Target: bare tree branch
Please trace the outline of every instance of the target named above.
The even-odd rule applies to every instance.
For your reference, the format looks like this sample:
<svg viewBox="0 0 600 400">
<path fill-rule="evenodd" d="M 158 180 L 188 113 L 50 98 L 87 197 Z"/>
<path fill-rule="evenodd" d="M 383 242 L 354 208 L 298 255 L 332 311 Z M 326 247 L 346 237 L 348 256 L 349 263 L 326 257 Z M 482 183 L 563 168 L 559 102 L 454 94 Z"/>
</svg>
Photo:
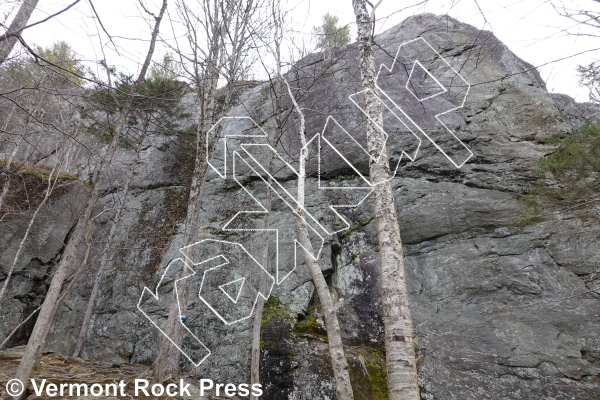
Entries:
<svg viewBox="0 0 600 400">
<path fill-rule="evenodd" d="M 19 35 L 25 30 L 45 22 L 65 12 L 74 6 L 82 0 L 77 0 L 63 9 L 43 19 L 32 24 L 28 25 L 16 30 L 8 30 L 4 35 L 0 36 L 0 42 Z"/>
</svg>

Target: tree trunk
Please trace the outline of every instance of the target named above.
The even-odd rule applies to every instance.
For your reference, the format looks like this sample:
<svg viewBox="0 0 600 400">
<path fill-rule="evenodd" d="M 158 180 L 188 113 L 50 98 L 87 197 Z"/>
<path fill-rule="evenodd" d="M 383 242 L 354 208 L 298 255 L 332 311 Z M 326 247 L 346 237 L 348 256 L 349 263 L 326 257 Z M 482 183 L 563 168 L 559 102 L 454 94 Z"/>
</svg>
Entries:
<svg viewBox="0 0 600 400">
<path fill-rule="evenodd" d="M 9 334 L 0 345 L 0 351 L 6 345 L 14 334 L 28 321 L 38 312 L 41 307 L 42 306 L 40 306 L 30 313 L 30 315 L 28 316 L 12 330 Z"/>
<path fill-rule="evenodd" d="M 48 178 L 48 185 L 46 191 L 45 196 L 34 212 L 29 222 L 28 226 L 15 255 L 12 263 L 7 273 L 7 276 L 0 291 L 0 304 L 2 303 L 5 291 L 8 285 L 18 261 L 21 255 L 32 228 L 40 211 L 45 205 L 51 194 L 59 174 L 58 171 L 60 165 L 56 165 L 51 172 Z M 10 180 L 7 180 L 5 188 L 7 187 Z M 52 180 L 53 176 L 55 179 L 53 184 Z M 57 176 L 54 176 L 55 172 Z"/>
<path fill-rule="evenodd" d="M 206 3 L 204 9 L 206 21 L 205 32 L 209 37 L 205 60 L 194 59 L 195 63 L 203 65 L 202 74 L 196 68 L 194 77 L 197 88 L 197 94 L 200 104 L 198 116 L 198 131 L 196 149 L 195 165 L 190 188 L 190 193 L 183 237 L 183 245 L 189 245 L 198 241 L 203 191 L 208 169 L 208 160 L 219 137 L 219 130 L 214 130 L 209 137 L 209 131 L 215 122 L 216 106 L 216 94 L 220 73 L 219 68 L 225 56 L 223 44 L 227 36 L 225 26 L 232 16 L 232 8 L 235 2 L 220 3 L 215 0 L 212 11 Z M 154 364 L 153 379 L 154 383 L 160 383 L 169 377 L 176 377 L 179 372 L 179 362 L 181 353 L 173 343 L 182 344 L 185 331 L 177 319 L 179 308 L 174 295 L 172 295 L 169 308 L 169 312 L 160 348 Z M 183 304 L 187 304 L 189 296 L 189 288 L 191 281 L 186 279 L 182 281 L 178 288 L 179 301 Z M 228 87 L 222 109 L 226 111 L 231 101 L 233 87 L 231 83 L 235 81 L 236 76 L 227 76 Z M 184 16 L 184 20 L 189 21 L 193 14 L 183 2 L 180 9 Z M 182 267 L 178 272 L 176 280 L 180 279 L 185 272 Z M 192 47 L 200 45 L 192 40 Z M 240 54 L 234 54 L 229 57 L 240 57 Z M 193 20 L 199 17 L 193 16 Z M 234 47 L 241 45 L 237 43 Z"/>
<path fill-rule="evenodd" d="M 204 186 L 208 169 L 208 158 L 216 142 L 216 137 L 208 137 L 208 130 L 213 119 L 214 105 L 214 92 L 216 88 L 216 80 L 214 80 L 214 88 L 211 95 L 205 95 L 209 104 L 205 104 L 205 111 L 201 111 L 199 115 L 204 115 L 206 120 L 201 123 L 198 134 L 197 147 L 193 174 L 183 237 L 183 244 L 188 245 L 197 242 L 199 236 L 200 216 Z M 175 347 L 169 338 L 179 345 L 183 342 L 184 330 L 181 324 L 177 323 L 177 317 L 179 313 L 179 307 L 173 293 L 169 308 L 169 312 L 160 348 L 154 365 L 153 382 L 160 383 L 170 376 L 175 377 L 179 372 L 180 351 Z M 183 304 L 188 304 L 190 280 L 183 280 L 178 287 L 179 300 Z M 180 280 L 185 272 L 182 267 L 178 272 L 176 280 Z M 207 138 L 210 144 L 205 145 Z"/>
<path fill-rule="evenodd" d="M 275 107 L 276 135 L 274 142 L 273 147 L 276 148 L 283 132 L 281 97 L 281 59 L 280 55 L 281 41 L 281 30 L 280 15 L 278 7 L 273 3 L 272 12 L 275 32 L 274 36 L 275 52 L 275 56 L 277 63 L 277 75 L 272 98 L 274 99 Z M 251 354 L 251 385 L 256 384 L 260 384 L 260 353 L 261 339 L 262 317 L 266 300 L 259 296 L 257 301 L 255 314 L 253 324 L 253 336 Z M 267 209 L 270 213 L 272 204 L 272 192 L 267 186 Z M 271 180 L 274 159 L 271 158 L 269 166 L 269 183 Z M 263 259 L 265 267 L 267 265 L 268 249 L 268 245 L 266 246 Z M 261 279 L 261 291 L 266 283 L 266 278 L 263 274 L 263 279 Z M 265 220 L 265 229 L 268 229 L 269 215 Z M 259 400 L 258 396 L 251 395 L 249 400 Z M 268 235 L 265 231 L 265 243 L 268 239 Z"/>
<path fill-rule="evenodd" d="M 78 250 L 84 239 L 87 227 L 91 220 L 93 210 L 100 196 L 100 192 L 126 123 L 131 110 L 134 97 L 143 82 L 154 52 L 155 45 L 159 30 L 160 23 L 165 12 L 168 0 L 163 0 L 160 12 L 156 18 L 149 49 L 146 58 L 139 75 L 132 87 L 120 116 L 115 125 L 113 137 L 100 166 L 91 195 L 88 201 L 86 208 L 80 217 L 75 227 L 71 238 L 65 248 L 62 258 L 57 266 L 49 288 L 16 374 L 16 378 L 23 382 L 27 382 L 36 359 L 37 354 L 43 349 L 48 331 L 53 321 L 54 309 L 60 295 L 62 286 L 68 271 L 76 260 Z M 22 396 L 16 396 L 14 399 L 25 398 L 25 391 Z"/>
<path fill-rule="evenodd" d="M 262 318 L 264 307 L 266 301 L 262 296 L 258 296 L 255 308 L 255 313 L 253 323 L 253 331 L 251 353 L 251 385 L 256 384 L 260 384 L 260 358 L 261 338 Z M 264 248 L 261 261 L 266 270 L 268 270 L 268 264 L 269 248 L 268 244 L 269 236 L 269 232 L 265 230 L 269 229 L 270 221 L 270 214 L 267 214 L 264 221 L 263 229 L 265 229 L 264 235 L 264 242 L 266 245 Z M 272 205 L 272 193 L 267 184 L 267 199 L 266 210 L 270 213 Z M 263 274 L 260 283 L 260 289 L 261 293 L 267 292 L 266 287 L 267 284 L 266 275 Z M 269 164 L 269 175 L 272 175 L 274 159 L 272 158 Z M 249 400 L 259 400 L 258 396 L 251 395 Z M 269 176 L 269 183 L 271 183 L 271 179 Z"/>
<path fill-rule="evenodd" d="M 50 321 L 54 321 L 56 315 L 59 309 L 62 302 L 66 297 L 74 285 L 76 281 L 78 276 L 85 268 L 90 255 L 91 246 L 88 240 L 90 234 L 92 229 L 93 224 L 93 220 L 91 220 L 88 226 L 88 229 L 85 235 L 85 239 L 87 248 L 85 256 L 83 261 L 79 269 L 71 278 L 71 280 L 67 286 L 60 295 L 54 306 L 50 316 Z M 33 370 L 35 370 L 39 367 L 43 353 L 43 346 L 38 348 L 38 352 L 35 357 Z M 47 335 L 52 325 L 52 322 L 46 326 L 46 329 L 44 333 L 44 337 Z"/>
<path fill-rule="evenodd" d="M 253 331 L 251 353 L 251 385 L 256 384 L 260 384 L 260 360 L 261 338 L 262 318 L 264 307 L 266 301 L 262 296 L 258 296 L 255 308 L 255 314 L 253 324 Z M 264 241 L 266 244 L 263 251 L 262 260 L 263 266 L 267 269 L 269 250 L 268 242 L 269 238 L 268 232 L 265 231 L 264 236 Z M 260 289 L 262 293 L 266 292 L 266 287 L 267 283 L 266 279 L 266 275 L 263 274 L 260 282 Z M 271 191 L 267 189 L 269 191 L 268 198 L 267 210 L 271 211 Z M 263 229 L 269 229 L 269 216 L 267 213 L 265 220 Z M 259 400 L 258 396 L 251 395 L 249 400 Z"/>
<path fill-rule="evenodd" d="M 40 0 L 23 0 L 23 1 L 17 13 L 6 32 L 8 34 L 19 31 L 26 26 L 28 21 Z M 18 40 L 18 37 L 11 37 L 0 42 L 0 64 L 2 64 L 8 57 Z"/>
<path fill-rule="evenodd" d="M 162 383 L 165 379 L 177 377 L 179 370 L 180 351 L 175 347 L 169 338 L 179 345 L 183 342 L 184 330 L 177 320 L 179 313 L 179 307 L 174 294 L 170 302 L 168 318 L 164 329 L 165 335 L 162 337 L 161 346 L 155 362 L 153 373 L 153 381 L 157 383 Z M 199 146 L 196 156 L 194 172 L 190 189 L 190 194 L 184 232 L 184 244 L 192 244 L 197 241 L 199 230 L 199 217 L 203 194 L 204 184 L 208 168 L 208 163 L 206 159 L 206 151 L 199 150 L 205 146 Z M 189 280 L 184 280 L 178 287 L 178 291 L 179 299 L 182 304 L 187 304 L 189 296 Z M 181 279 L 185 270 L 180 268 L 175 281 Z"/>
<path fill-rule="evenodd" d="M 302 218 L 305 205 L 305 189 L 307 153 L 305 149 L 306 144 L 305 131 L 305 117 L 292 92 L 289 82 L 282 77 L 294 107 L 300 118 L 299 136 L 302 150 L 300 155 L 298 171 L 298 182 L 297 199 L 298 207 L 294 213 L 294 222 L 299 244 L 303 247 L 304 260 L 316 289 L 324 316 L 332 366 L 336 388 L 336 400 L 350 400 L 354 399 L 349 373 L 349 368 L 344 353 L 339 324 L 330 291 L 322 272 L 314 256 L 314 250 L 310 241 L 308 230 L 305 222 Z"/>
<path fill-rule="evenodd" d="M 95 301 L 99 291 L 100 283 L 105 271 L 108 258 L 108 254 L 112 246 L 113 240 L 120 218 L 127 195 L 131 178 L 133 173 L 128 178 L 123 191 L 123 199 L 119 205 L 113 223 L 109 232 L 109 236 L 104 248 L 99 268 L 95 276 L 92 291 L 89 298 L 75 350 L 72 357 L 79 357 L 85 342 L 91 318 L 95 305 Z"/>
<path fill-rule="evenodd" d="M 381 294 L 385 332 L 387 379 L 390 400 L 420 400 L 416 367 L 414 337 L 410 312 L 402 245 L 391 180 L 391 172 L 389 166 L 389 159 L 383 136 L 375 124 L 383 127 L 383 107 L 377 96 L 375 57 L 372 49 L 373 15 L 368 15 L 365 0 L 352 0 L 358 28 L 358 44 L 362 86 L 365 91 L 366 110 L 371 120 L 367 119 L 367 146 L 371 156 L 370 169 L 370 177 L 375 186 L 373 194 L 374 211 L 379 241 Z"/>
<path fill-rule="evenodd" d="M 341 338 L 341 333 L 335 309 L 329 288 L 318 264 L 313 257 L 314 252 L 309 237 L 308 230 L 305 223 L 298 214 L 294 213 L 294 221 L 299 243 L 304 247 L 304 261 L 310 273 L 318 295 L 325 321 L 327 333 L 329 349 L 336 388 L 336 398 L 339 400 L 350 400 L 354 399 L 353 392 L 349 375 L 349 368 L 344 354 L 343 345 Z"/>
</svg>

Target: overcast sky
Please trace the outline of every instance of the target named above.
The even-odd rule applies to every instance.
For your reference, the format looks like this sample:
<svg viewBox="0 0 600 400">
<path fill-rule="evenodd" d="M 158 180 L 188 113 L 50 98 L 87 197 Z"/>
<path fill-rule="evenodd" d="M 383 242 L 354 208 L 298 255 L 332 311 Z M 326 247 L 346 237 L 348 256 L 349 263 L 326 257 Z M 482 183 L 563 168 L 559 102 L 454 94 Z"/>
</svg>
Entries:
<svg viewBox="0 0 600 400">
<path fill-rule="evenodd" d="M 382 31 L 396 25 L 410 15 L 426 12 L 446 14 L 481 29 L 490 30 L 519 56 L 534 65 L 539 67 L 550 91 L 569 94 L 579 101 L 588 101 L 587 90 L 578 86 L 576 72 L 577 65 L 586 65 L 595 59 L 600 59 L 600 51 L 590 51 L 600 47 L 600 38 L 564 34 L 561 30 L 573 27 L 574 23 L 559 16 L 547 0 L 430 0 L 426 2 L 419 0 L 384 0 L 377 11 L 377 31 Z M 99 44 L 97 33 L 100 28 L 91 16 L 90 4 L 85 0 L 54 20 L 28 30 L 25 36 L 29 42 L 45 46 L 59 40 L 67 41 L 84 59 L 97 60 L 106 57 L 111 65 L 118 65 L 134 74 L 137 61 L 142 59 L 147 47 L 144 40 L 148 38 L 148 24 L 141 16 L 136 0 L 95 0 L 94 4 L 106 29 L 114 36 L 120 51 L 119 56 Z M 319 24 L 323 15 L 328 12 L 339 16 L 341 24 L 351 24 L 354 39 L 355 28 L 351 0 L 288 0 L 290 6 L 294 6 L 292 29 L 297 32 L 293 40 L 310 39 L 312 27 Z M 31 20 L 36 21 L 62 8 L 74 0 L 41 0 Z M 600 3 L 590 0 L 562 0 L 579 8 L 600 9 Z M 166 36 L 170 29 L 163 25 L 162 32 Z M 145 2 L 158 4 L 158 0 L 145 0 Z"/>
</svg>

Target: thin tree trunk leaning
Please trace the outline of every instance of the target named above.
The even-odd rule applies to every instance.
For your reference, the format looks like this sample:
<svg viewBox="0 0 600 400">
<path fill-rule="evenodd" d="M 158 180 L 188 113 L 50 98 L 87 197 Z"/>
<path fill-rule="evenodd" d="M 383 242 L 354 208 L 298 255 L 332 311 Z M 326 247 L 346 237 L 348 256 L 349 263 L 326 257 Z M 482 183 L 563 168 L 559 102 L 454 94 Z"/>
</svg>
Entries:
<svg viewBox="0 0 600 400">
<path fill-rule="evenodd" d="M 219 129 L 213 130 L 209 137 L 209 131 L 215 121 L 216 92 L 224 57 L 242 57 L 241 53 L 225 54 L 225 42 L 232 39 L 226 30 L 231 28 L 230 24 L 236 2 L 221 2 L 215 1 L 212 8 L 204 1 L 205 32 L 208 37 L 208 50 L 201 50 L 204 57 L 201 61 L 197 52 L 193 61 L 196 65 L 193 77 L 197 87 L 197 96 L 199 100 L 198 127 L 195 164 L 191 185 L 183 237 L 184 246 L 198 242 L 200 218 L 204 186 L 208 169 L 208 159 L 212 153 L 220 133 Z M 182 344 L 185 331 L 177 319 L 179 307 L 173 294 L 169 308 L 169 312 L 160 348 L 154 364 L 153 379 L 154 383 L 161 383 L 166 379 L 176 377 L 179 373 L 179 362 L 181 354 L 171 340 L 179 346 Z M 177 287 L 179 300 L 183 304 L 187 304 L 189 296 L 189 288 L 191 280 L 185 280 Z M 226 76 L 228 84 L 225 99 L 221 108 L 226 111 L 232 99 L 233 83 L 238 76 Z M 178 3 L 182 17 L 188 23 L 197 18 L 183 1 Z M 200 46 L 196 39 L 189 39 L 192 47 Z M 185 270 L 179 269 L 176 280 L 181 279 Z M 234 49 L 244 43 L 229 43 Z M 197 70 L 199 64 L 204 70 Z M 196 31 L 188 26 L 190 31 Z"/>
<path fill-rule="evenodd" d="M 275 109 L 276 134 L 273 146 L 276 149 L 283 134 L 283 124 L 282 120 L 283 108 L 281 104 L 282 90 L 281 58 L 282 24 L 282 18 L 278 0 L 274 0 L 270 3 L 273 21 L 274 37 L 274 54 L 277 62 L 276 67 L 276 78 L 273 90 L 272 98 L 274 99 Z M 264 308 L 265 300 L 259 295 L 256 307 L 256 313 L 254 317 L 252 349 L 251 358 L 251 384 L 260 384 L 260 352 L 262 319 Z M 272 199 L 272 191 L 268 188 L 267 210 L 271 211 Z M 272 176 L 274 158 L 271 158 L 269 166 L 269 175 Z M 265 249 L 264 265 L 266 265 L 266 258 L 268 255 L 268 245 Z M 264 283 L 261 279 L 261 291 L 266 283 L 266 278 L 263 274 Z M 250 400 L 259 400 L 258 396 L 251 395 Z M 265 221 L 265 229 L 268 228 L 269 215 Z M 265 232 L 265 241 L 268 240 L 268 234 Z M 269 185 L 272 179 L 269 176 Z"/>
<path fill-rule="evenodd" d="M 276 129 L 276 135 L 273 148 L 277 148 L 278 143 L 283 131 L 281 99 L 281 62 L 280 58 L 281 36 L 281 32 L 279 20 L 280 15 L 276 0 L 271 3 L 272 7 L 272 11 L 274 32 L 275 54 L 277 65 L 277 77 L 274 89 L 274 97 L 276 108 L 275 113 Z M 255 314 L 253 324 L 253 336 L 251 352 L 251 385 L 256 384 L 260 384 L 260 357 L 261 339 L 262 317 L 266 300 L 259 296 L 257 301 Z M 270 213 L 272 202 L 272 192 L 267 186 L 267 209 Z M 269 166 L 269 183 L 271 183 L 271 178 L 274 158 L 271 158 Z M 263 259 L 264 265 L 267 266 L 268 246 L 266 246 Z M 263 291 L 266 284 L 266 278 L 263 274 L 260 284 Z M 265 229 L 268 229 L 269 215 L 266 216 L 265 223 Z M 259 400 L 258 396 L 251 395 L 249 400 Z M 265 243 L 268 239 L 268 233 L 265 231 Z"/>
<path fill-rule="evenodd" d="M 258 296 L 255 308 L 255 313 L 253 323 L 253 331 L 251 353 L 251 385 L 256 384 L 260 384 L 260 360 L 261 338 L 262 318 L 264 307 L 266 301 L 262 296 Z M 270 214 L 267 214 L 264 221 L 263 229 L 265 229 L 263 237 L 266 244 L 262 256 L 262 265 L 268 270 L 269 245 L 268 247 L 269 234 L 268 230 L 270 225 Z M 266 210 L 270 213 L 272 205 L 272 192 L 267 185 L 267 193 Z M 265 293 L 267 288 L 266 274 L 261 276 L 260 287 L 261 293 Z M 272 175 L 274 159 L 271 158 L 269 166 L 269 175 Z M 252 394 L 249 400 L 259 400 L 259 397 Z M 280 135 L 277 135 L 274 148 L 276 145 Z M 272 179 L 269 176 L 269 185 Z"/>
<path fill-rule="evenodd" d="M 0 345 L 0 350 L 7 344 L 10 339 L 18 330 L 20 328 L 40 310 L 42 306 L 40 306 L 33 311 L 16 327 L 9 334 Z M 75 275 L 67 287 L 63 292 L 59 298 L 53 315 L 55 315 L 58 308 L 64 299 L 68 294 L 75 282 L 75 277 L 79 275 L 84 269 L 80 269 Z"/>
<path fill-rule="evenodd" d="M 77 252 L 84 239 L 87 227 L 92 217 L 93 210 L 100 196 L 100 191 L 103 184 L 132 107 L 134 97 L 143 83 L 153 55 L 161 21 L 167 6 L 167 0 L 163 0 L 161 10 L 156 18 L 147 55 L 138 77 L 132 87 L 125 104 L 115 125 L 113 136 L 103 159 L 95 181 L 94 186 L 86 207 L 79 219 L 73 231 L 71 238 L 66 246 L 61 259 L 56 269 L 35 325 L 22 358 L 15 377 L 23 382 L 27 382 L 35 362 L 36 356 L 44 346 L 47 334 L 51 325 L 55 306 L 59 298 L 62 286 L 68 271 L 76 260 Z M 12 397 L 16 400 L 24 398 L 26 390 L 23 395 Z"/>
<path fill-rule="evenodd" d="M 260 360 L 261 338 L 262 317 L 265 303 L 266 301 L 262 296 L 258 296 L 257 302 L 255 308 L 255 314 L 253 322 L 253 331 L 251 353 L 251 385 L 256 384 L 260 384 Z M 267 244 L 264 248 L 261 262 L 266 269 L 268 265 L 269 246 L 268 245 L 269 236 L 267 230 L 264 233 L 264 242 Z M 266 275 L 263 274 L 261 278 L 260 285 L 261 292 L 264 293 L 267 285 Z M 263 229 L 269 229 L 269 214 L 267 214 L 265 218 Z M 271 191 L 267 189 L 269 191 L 268 198 L 267 210 L 271 211 Z M 249 400 L 259 400 L 258 396 L 251 395 Z M 269 172 L 271 174 L 271 168 Z"/>
<path fill-rule="evenodd" d="M 120 218 L 127 195 L 132 175 L 129 175 L 123 191 L 123 199 L 119 205 L 113 223 L 109 232 L 109 236 L 104 248 L 99 268 L 95 276 L 92 291 L 89 298 L 75 350 L 72 357 L 79 357 L 83 347 L 87 334 L 97 295 L 99 291 L 100 283 L 105 271 L 108 258 L 108 254 L 113 242 L 114 236 L 116 232 L 116 228 L 119 224 Z"/>
<path fill-rule="evenodd" d="M 341 332 L 331 294 L 321 270 L 318 264 L 313 258 L 314 250 L 310 241 L 307 226 L 299 215 L 294 212 L 294 221 L 299 243 L 305 248 L 304 253 L 304 261 L 310 273 L 318 295 L 325 321 L 327 333 L 329 349 L 336 388 L 336 398 L 339 400 L 350 400 L 354 399 L 353 392 L 349 375 L 349 368 L 344 354 L 343 345 L 341 338 Z"/>
<path fill-rule="evenodd" d="M 262 318 L 264 309 L 264 305 L 266 301 L 262 296 L 258 296 L 253 323 L 253 336 L 251 354 L 251 385 L 256 384 L 260 384 L 260 358 L 261 338 Z M 283 127 L 281 119 L 282 111 L 280 97 L 281 90 L 280 79 L 280 68 L 278 68 L 278 76 L 275 91 L 276 112 L 275 116 L 277 132 L 273 147 L 276 148 L 283 132 Z M 270 213 L 272 202 L 272 191 L 267 187 L 267 209 Z M 268 260 L 268 246 L 266 246 L 263 255 L 263 264 L 266 268 Z M 266 276 L 263 275 L 260 283 L 262 293 L 265 289 L 266 281 Z M 272 157 L 269 166 L 269 175 L 271 176 L 273 172 L 273 159 Z M 264 229 L 268 229 L 269 225 L 269 215 L 266 215 Z M 259 400 L 258 396 L 251 395 L 249 400 Z M 265 231 L 265 243 L 268 243 L 268 233 Z M 271 177 L 269 177 L 269 184 L 271 184 Z"/>
<path fill-rule="evenodd" d="M 8 285 L 18 261 L 21 255 L 30 232 L 41 209 L 43 208 L 52 192 L 53 188 L 57 181 L 59 165 L 58 163 L 51 172 L 48 178 L 48 184 L 45 195 L 43 199 L 34 212 L 30 220 L 24 236 L 23 237 L 20 243 L 12 263 L 8 271 L 7 276 L 0 291 L 0 304 L 2 303 L 5 291 Z M 52 180 L 53 176 L 55 179 L 53 184 Z M 7 186 L 10 181 L 7 179 Z"/>
<path fill-rule="evenodd" d="M 307 151 L 301 151 L 299 162 L 297 199 L 298 207 L 294 213 L 294 222 L 298 240 L 303 249 L 304 260 L 316 289 L 323 312 L 327 332 L 330 355 L 336 388 L 336 400 L 354 400 L 349 372 L 349 368 L 344 353 L 339 324 L 330 291 L 320 267 L 314 257 L 314 250 L 310 241 L 308 230 L 305 221 L 301 218 L 304 216 L 302 209 L 305 204 L 305 194 L 306 164 L 308 155 Z M 294 97 L 288 81 L 282 76 L 282 80 L 285 84 L 295 109 L 300 118 L 300 124 L 299 135 L 302 149 L 306 147 L 305 128 L 305 120 L 303 112 Z"/>
<path fill-rule="evenodd" d="M 6 32 L 8 34 L 19 31 L 23 28 L 27 26 L 27 23 L 33 12 L 37 6 L 39 0 L 23 0 L 23 1 L 18 11 Z M 18 37 L 11 37 L 0 42 L 0 64 L 2 64 L 8 57 L 18 40 Z"/>
<path fill-rule="evenodd" d="M 70 282 L 60 296 L 53 311 L 52 318 L 53 319 L 57 312 L 60 305 L 66 296 L 67 296 L 74 284 L 78 275 L 82 273 L 85 268 L 85 261 L 82 266 L 72 277 Z M 12 336 L 16 333 L 18 329 L 22 326 L 36 313 L 42 308 L 39 306 L 26 318 L 16 327 L 11 332 L 4 340 L 0 345 L 1 350 L 8 342 Z M 41 350 L 36 359 L 36 364 L 41 357 Z M 89 250 L 86 254 L 86 262 L 89 255 Z M 89 229 L 88 232 L 89 233 L 91 229 Z"/>
<path fill-rule="evenodd" d="M 410 313 L 402 244 L 394 199 L 388 155 L 383 136 L 374 124 L 367 118 L 367 144 L 370 155 L 376 159 L 381 155 L 377 162 L 370 160 L 370 179 L 376 184 L 373 195 L 374 210 L 379 242 L 381 295 L 385 333 L 387 380 L 390 400 L 420 400 L 417 376 L 413 327 Z M 365 0 L 352 0 L 358 28 L 358 44 L 362 86 L 365 91 L 366 110 L 371 120 L 383 127 L 383 107 L 377 96 L 375 59 L 372 47 L 374 15 L 368 15 Z"/>
<path fill-rule="evenodd" d="M 84 259 L 76 273 L 72 275 L 69 283 L 65 289 L 63 290 L 55 304 L 51 313 L 50 321 L 54 320 L 62 302 L 66 297 L 76 282 L 79 275 L 85 270 L 91 249 L 91 243 L 88 241 L 93 227 L 94 219 L 90 219 L 87 231 L 84 238 L 87 249 L 85 253 Z M 38 369 L 40 364 L 43 353 L 43 346 L 38 348 L 38 352 L 35 357 L 33 370 Z M 44 335 L 46 337 L 53 323 L 47 325 Z"/>
<path fill-rule="evenodd" d="M 153 381 L 157 383 L 161 383 L 167 379 L 176 377 L 179 372 L 179 368 L 180 352 L 168 338 L 170 338 L 179 345 L 183 342 L 184 330 L 177 321 L 177 317 L 179 314 L 179 307 L 174 295 L 170 303 L 168 316 L 166 324 L 164 328 L 165 335 L 162 337 L 161 346 L 155 362 L 153 373 Z M 184 244 L 194 244 L 197 241 L 199 232 L 199 218 L 205 180 L 208 168 L 205 152 L 199 149 L 196 157 L 194 173 L 190 190 L 190 196 L 184 231 Z M 179 299 L 182 304 L 187 304 L 189 296 L 189 285 L 188 280 L 184 280 L 182 284 L 178 286 L 178 291 Z M 184 270 L 180 269 L 175 280 L 182 279 Z"/>
<path fill-rule="evenodd" d="M 214 107 L 213 102 L 214 94 L 207 99 L 212 104 L 207 107 L 208 112 L 200 113 L 210 118 L 201 124 L 198 134 L 195 164 L 191 185 L 183 237 L 183 244 L 188 245 L 198 242 L 200 222 L 200 212 L 202 204 L 204 186 L 208 169 L 208 157 L 211 153 L 216 143 L 217 135 L 208 138 L 209 146 L 205 145 L 210 125 L 213 119 Z M 178 375 L 179 367 L 180 352 L 173 344 L 169 338 L 179 345 L 183 342 L 184 328 L 176 321 L 179 314 L 179 307 L 174 295 L 170 303 L 169 312 L 160 348 L 155 362 L 153 374 L 153 382 L 160 383 L 169 377 L 173 378 Z M 184 280 L 178 287 L 178 294 L 181 304 L 188 304 L 190 280 Z M 176 280 L 182 279 L 185 270 L 179 269 Z M 228 95 L 225 101 L 227 105 L 232 97 Z M 216 91 L 216 79 L 214 85 Z"/>
<path fill-rule="evenodd" d="M 0 350 L 7 344 L 10 339 L 18 330 L 20 328 L 40 310 L 42 306 L 40 306 L 31 312 L 29 316 L 24 319 L 19 325 L 13 329 L 0 345 Z M 64 299 L 68 294 L 73 286 L 76 280 L 76 276 L 78 276 L 84 269 L 80 269 L 73 277 L 73 278 L 67 287 L 62 293 L 53 312 L 54 316 L 60 305 Z"/>
<path fill-rule="evenodd" d="M 40 310 L 41 306 L 40 306 L 30 313 L 30 315 L 25 318 L 22 322 L 13 329 L 0 345 L 0 350 L 7 344 L 12 336 L 30 319 Z"/>
<path fill-rule="evenodd" d="M 198 242 L 200 222 L 200 211 L 202 207 L 203 192 L 208 170 L 208 159 L 214 148 L 218 139 L 218 131 L 209 137 L 209 131 L 214 121 L 215 105 L 215 95 L 218 81 L 218 73 L 215 69 L 211 72 L 217 76 L 206 79 L 208 87 L 204 87 L 198 95 L 202 100 L 199 115 L 198 133 L 197 138 L 195 164 L 191 185 L 183 236 L 183 244 L 188 245 Z M 183 341 L 184 329 L 176 320 L 179 313 L 179 307 L 174 295 L 170 303 L 169 312 L 165 328 L 165 334 L 162 339 L 160 348 L 155 362 L 153 374 L 153 382 L 160 383 L 168 378 L 177 376 L 179 372 L 180 351 L 174 346 L 169 337 L 180 346 Z M 184 280 L 178 287 L 179 300 L 183 304 L 188 304 L 190 280 Z M 231 87 L 226 96 L 224 110 L 228 107 L 231 100 Z M 179 269 L 176 280 L 182 279 L 185 270 Z M 203 80 L 198 79 L 197 85 Z"/>
</svg>

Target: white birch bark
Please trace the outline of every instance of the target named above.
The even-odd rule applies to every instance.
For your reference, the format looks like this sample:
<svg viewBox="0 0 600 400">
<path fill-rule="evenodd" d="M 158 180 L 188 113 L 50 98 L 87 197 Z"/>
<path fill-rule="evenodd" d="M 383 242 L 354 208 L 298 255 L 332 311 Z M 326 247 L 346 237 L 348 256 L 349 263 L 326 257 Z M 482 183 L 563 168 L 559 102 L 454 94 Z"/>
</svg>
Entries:
<svg viewBox="0 0 600 400">
<path fill-rule="evenodd" d="M 310 241 L 308 229 L 305 222 L 302 218 L 305 204 L 305 191 L 307 152 L 303 151 L 299 158 L 297 200 L 299 206 L 294 213 L 294 220 L 298 241 L 304 250 L 304 261 L 310 273 L 318 295 L 325 321 L 332 367 L 336 389 L 336 400 L 353 400 L 354 396 L 349 374 L 349 368 L 344 353 L 340 327 L 330 291 L 317 260 L 314 257 L 314 250 Z M 288 81 L 284 77 L 280 78 L 285 84 L 295 109 L 300 118 L 300 124 L 299 135 L 302 149 L 306 146 L 305 129 L 305 120 L 303 112 L 294 97 Z"/>
<path fill-rule="evenodd" d="M 370 160 L 370 181 L 377 183 L 373 193 L 374 212 L 375 216 L 379 243 L 381 294 L 385 335 L 387 379 L 390 400 L 420 400 L 417 376 L 414 337 L 407 287 L 402 244 L 389 167 L 389 159 L 383 136 L 374 123 L 383 126 L 383 106 L 377 97 L 375 56 L 372 47 L 373 37 L 374 15 L 368 13 L 365 0 L 352 0 L 358 29 L 358 44 L 362 86 L 364 90 L 369 89 L 365 93 L 366 110 L 372 122 L 368 118 L 366 132 L 368 150 L 373 159 L 379 158 L 377 162 Z"/>
</svg>

